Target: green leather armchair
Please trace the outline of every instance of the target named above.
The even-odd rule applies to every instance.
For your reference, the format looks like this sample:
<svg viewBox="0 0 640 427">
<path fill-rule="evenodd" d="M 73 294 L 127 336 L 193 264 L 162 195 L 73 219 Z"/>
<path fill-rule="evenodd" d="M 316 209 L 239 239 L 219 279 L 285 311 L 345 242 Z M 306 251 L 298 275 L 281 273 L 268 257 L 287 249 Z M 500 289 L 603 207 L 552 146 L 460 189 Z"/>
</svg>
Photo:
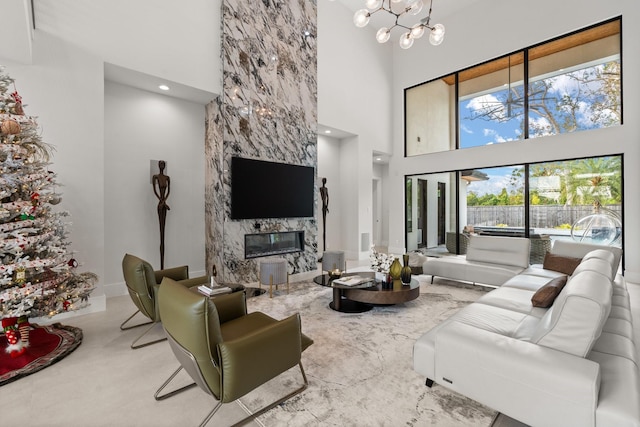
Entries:
<svg viewBox="0 0 640 427">
<path fill-rule="evenodd" d="M 127 330 L 141 326 L 152 325 L 130 344 L 133 350 L 166 340 L 165 338 L 139 344 L 136 343 L 161 321 L 156 301 L 159 287 L 163 278 L 168 277 L 178 281 L 184 287 L 190 287 L 206 283 L 209 279 L 205 276 L 189 279 L 188 266 L 183 266 L 154 271 L 149 263 L 133 255 L 125 254 L 122 263 L 123 274 L 130 297 L 138 309 L 120 325 L 120 330 Z M 124 326 L 139 312 L 151 320 L 149 322 L 128 326 Z"/>
<path fill-rule="evenodd" d="M 209 298 L 185 288 L 172 279 L 165 278 L 160 288 L 158 304 L 163 327 L 180 366 L 158 390 L 155 395 L 156 400 L 162 400 L 195 385 L 219 401 L 200 425 L 206 425 L 223 403 L 232 402 L 298 364 L 303 380 L 302 386 L 243 420 L 239 424 L 254 418 L 306 389 L 308 383 L 301 361 L 301 353 L 314 342 L 301 332 L 301 321 L 298 313 L 278 321 L 261 312 L 247 313 L 245 292 L 238 292 Z M 180 371 L 184 368 L 195 383 L 161 395 L 163 390 Z"/>
</svg>

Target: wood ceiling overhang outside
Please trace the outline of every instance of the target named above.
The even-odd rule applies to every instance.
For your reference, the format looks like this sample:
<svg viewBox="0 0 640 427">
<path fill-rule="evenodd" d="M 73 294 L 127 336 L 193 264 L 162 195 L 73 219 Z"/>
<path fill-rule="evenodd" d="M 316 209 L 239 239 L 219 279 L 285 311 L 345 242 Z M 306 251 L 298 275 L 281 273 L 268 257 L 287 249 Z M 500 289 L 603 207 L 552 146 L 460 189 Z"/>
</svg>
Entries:
<svg viewBox="0 0 640 427">
<path fill-rule="evenodd" d="M 565 50 L 621 33 L 621 23 L 620 18 L 616 20 L 567 36 L 548 42 L 536 46 L 529 49 L 529 60 L 533 60 Z M 509 65 L 513 66 L 522 64 L 524 60 L 524 53 L 522 51 L 509 55 L 481 64 L 459 72 L 459 81 L 464 81 L 472 79 L 504 69 L 506 69 Z M 455 84 L 455 73 L 442 78 L 443 81 L 450 85 Z"/>
</svg>

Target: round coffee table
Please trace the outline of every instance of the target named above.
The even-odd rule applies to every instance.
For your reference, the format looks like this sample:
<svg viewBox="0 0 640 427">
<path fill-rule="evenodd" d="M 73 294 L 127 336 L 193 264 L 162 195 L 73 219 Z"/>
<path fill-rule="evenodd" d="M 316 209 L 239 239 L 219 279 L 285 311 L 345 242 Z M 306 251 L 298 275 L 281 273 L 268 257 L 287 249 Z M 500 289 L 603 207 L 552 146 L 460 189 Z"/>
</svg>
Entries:
<svg viewBox="0 0 640 427">
<path fill-rule="evenodd" d="M 420 291 L 420 283 L 413 277 L 409 285 L 397 285 L 390 289 L 383 289 L 381 283 L 375 281 L 354 287 L 335 285 L 326 273 L 321 276 L 318 276 L 313 279 L 315 283 L 333 288 L 333 301 L 328 305 L 333 309 L 337 311 L 349 313 L 360 313 L 370 310 L 375 305 L 392 305 L 410 301 L 418 298 Z M 372 272 L 356 272 L 352 273 L 344 273 L 342 277 L 354 276 L 355 275 L 374 278 L 375 274 Z"/>
<path fill-rule="evenodd" d="M 375 274 L 372 272 L 356 272 L 352 273 L 346 273 L 342 274 L 341 278 L 356 276 L 371 278 L 371 282 L 367 282 L 354 286 L 349 286 L 337 284 L 330 278 L 328 274 L 324 274 L 316 277 L 312 280 L 317 284 L 333 288 L 333 300 L 330 302 L 329 307 L 334 310 L 347 313 L 360 313 L 368 311 L 372 309 L 371 305 L 349 299 L 343 298 L 343 293 L 348 290 L 364 289 L 369 288 L 375 288 L 376 284 L 375 280 Z"/>
<path fill-rule="evenodd" d="M 406 285 L 395 286 L 391 289 L 382 289 L 381 283 L 377 283 L 376 286 L 364 289 L 344 289 L 344 297 L 350 300 L 368 304 L 381 305 L 392 305 L 410 301 L 418 298 L 420 291 L 420 285 L 418 280 L 412 278 L 410 283 Z"/>
</svg>

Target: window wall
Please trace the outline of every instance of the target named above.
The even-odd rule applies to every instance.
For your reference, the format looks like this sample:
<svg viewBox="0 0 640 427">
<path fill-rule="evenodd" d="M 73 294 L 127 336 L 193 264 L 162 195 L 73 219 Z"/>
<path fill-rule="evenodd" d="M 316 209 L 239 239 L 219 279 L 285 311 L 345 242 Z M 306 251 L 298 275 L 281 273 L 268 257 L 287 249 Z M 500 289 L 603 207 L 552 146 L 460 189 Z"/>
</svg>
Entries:
<svg viewBox="0 0 640 427">
<path fill-rule="evenodd" d="M 449 150 L 495 144 L 618 125 L 622 123 L 621 44 L 621 18 L 613 20 L 545 42 L 420 85 L 405 90 L 405 155 L 411 156 Z"/>
<path fill-rule="evenodd" d="M 455 104 L 455 93 L 454 88 L 455 76 L 451 75 L 415 87 L 405 91 L 405 136 L 406 140 L 405 156 L 411 156 L 455 149 L 455 110 L 450 107 Z"/>
<path fill-rule="evenodd" d="M 568 239 L 591 243 L 622 246 L 623 160 L 621 155 L 555 161 L 408 176 L 407 183 L 411 182 L 411 198 L 416 201 L 419 196 L 425 201 L 418 206 L 414 203 L 407 204 L 407 249 L 433 254 L 439 252 L 465 254 L 467 237 L 472 234 L 531 238 L 532 245 L 531 263 L 541 263 L 553 239 Z M 409 229 L 409 219 L 414 227 Z"/>
<path fill-rule="evenodd" d="M 609 156 L 603 157 L 531 164 L 528 171 L 529 191 L 529 216 L 531 228 L 539 234 L 548 235 L 556 239 L 572 239 L 591 243 L 621 246 L 622 210 L 622 156 Z"/>
</svg>

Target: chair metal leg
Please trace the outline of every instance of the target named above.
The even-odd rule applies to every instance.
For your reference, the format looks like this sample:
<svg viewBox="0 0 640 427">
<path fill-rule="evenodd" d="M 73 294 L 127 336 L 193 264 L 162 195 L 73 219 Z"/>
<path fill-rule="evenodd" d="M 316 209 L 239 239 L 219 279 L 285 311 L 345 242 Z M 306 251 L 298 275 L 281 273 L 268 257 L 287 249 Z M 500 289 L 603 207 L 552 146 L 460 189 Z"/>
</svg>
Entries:
<svg viewBox="0 0 640 427">
<path fill-rule="evenodd" d="M 152 341 L 151 341 L 136 345 L 136 343 L 156 326 L 160 324 L 160 322 L 150 322 L 152 323 L 150 327 L 144 331 L 141 335 L 136 338 L 131 345 L 132 350 L 133 349 L 137 349 L 151 345 L 160 342 L 167 340 L 167 338 L 166 337 Z"/>
<path fill-rule="evenodd" d="M 137 310 L 119 326 L 122 331 L 127 330 L 135 328 L 153 323 L 152 321 L 144 323 L 128 326 L 125 327 L 125 324 L 129 322 L 136 314 L 140 313 L 140 310 Z"/>
<path fill-rule="evenodd" d="M 299 394 L 307 388 L 309 384 L 301 362 L 299 362 L 299 366 L 304 382 L 302 386 L 283 397 L 254 413 L 243 419 L 232 426 L 233 427 L 237 427 L 243 425 L 252 420 L 263 414 L 269 410 L 295 396 Z M 208 421 L 218 408 L 217 406 L 208 417 L 205 421 Z M 206 422 L 200 425 L 203 427 Z"/>
<path fill-rule="evenodd" d="M 201 423 L 199 426 L 200 427 L 204 427 L 210 420 L 220 407 L 221 407 L 222 403 L 223 402 L 218 402 L 211 412 L 209 413 Z"/>
<path fill-rule="evenodd" d="M 173 396 L 184 391 L 196 386 L 195 382 L 172 391 L 161 395 L 160 394 L 165 387 L 170 383 L 183 368 L 181 365 L 162 385 L 156 392 L 154 395 L 155 400 L 160 401 Z"/>
</svg>

